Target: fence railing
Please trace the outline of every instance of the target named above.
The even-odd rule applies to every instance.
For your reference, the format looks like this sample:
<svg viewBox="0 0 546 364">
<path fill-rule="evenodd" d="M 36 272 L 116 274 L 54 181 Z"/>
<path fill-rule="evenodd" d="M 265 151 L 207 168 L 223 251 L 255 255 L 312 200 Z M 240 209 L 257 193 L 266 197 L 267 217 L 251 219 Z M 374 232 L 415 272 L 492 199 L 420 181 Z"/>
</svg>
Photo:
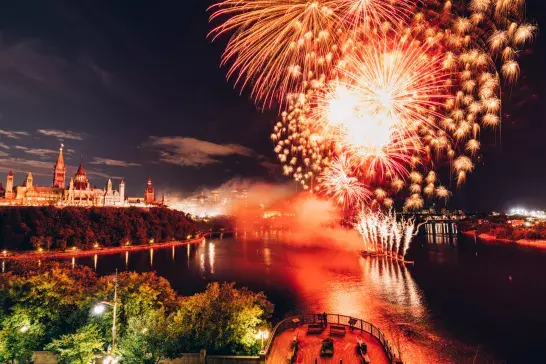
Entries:
<svg viewBox="0 0 546 364">
<path fill-rule="evenodd" d="M 381 343 L 388 358 L 391 363 L 401 363 L 401 356 L 399 351 L 393 346 L 389 342 L 383 333 L 379 328 L 368 322 L 361 319 L 349 316 L 337 314 L 327 314 L 327 323 L 348 326 L 369 333 Z M 302 315 L 289 317 L 284 319 L 275 325 L 267 342 L 264 348 L 264 353 L 266 360 L 269 356 L 276 336 L 277 336 L 287 329 L 292 328 L 298 325 L 320 323 L 323 314 L 304 314 Z M 349 324 L 350 319 L 354 325 Z M 294 322 L 294 319 L 298 319 L 299 321 Z"/>
</svg>

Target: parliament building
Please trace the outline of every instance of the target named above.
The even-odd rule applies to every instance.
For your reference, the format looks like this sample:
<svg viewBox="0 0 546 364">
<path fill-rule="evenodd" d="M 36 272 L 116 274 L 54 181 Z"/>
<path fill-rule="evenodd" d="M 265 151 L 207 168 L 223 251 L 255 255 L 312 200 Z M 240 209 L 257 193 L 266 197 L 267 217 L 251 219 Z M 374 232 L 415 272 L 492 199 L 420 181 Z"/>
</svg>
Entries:
<svg viewBox="0 0 546 364">
<path fill-rule="evenodd" d="M 6 182 L 5 189 L 0 182 L 0 205 L 46 205 L 69 206 L 117 206 L 121 207 L 130 206 L 150 206 L 159 204 L 155 201 L 155 194 L 151 179 L 149 178 L 142 197 L 125 197 L 125 182 L 121 180 L 118 190 L 114 190 L 110 178 L 103 190 L 91 186 L 82 163 L 78 167 L 76 174 L 70 180 L 66 187 L 66 166 L 64 162 L 63 151 L 61 146 L 57 161 L 54 166 L 52 186 L 48 187 L 39 186 L 34 183 L 32 173 L 29 172 L 22 184 L 15 186 L 13 172 L 9 171 Z"/>
</svg>

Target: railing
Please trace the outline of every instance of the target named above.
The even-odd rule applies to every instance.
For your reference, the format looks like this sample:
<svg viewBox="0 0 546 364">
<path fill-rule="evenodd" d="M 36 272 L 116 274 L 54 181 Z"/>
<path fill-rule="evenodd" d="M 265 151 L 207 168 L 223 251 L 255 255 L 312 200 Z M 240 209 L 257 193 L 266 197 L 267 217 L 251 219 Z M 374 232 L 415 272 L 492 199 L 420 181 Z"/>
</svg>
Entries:
<svg viewBox="0 0 546 364">
<path fill-rule="evenodd" d="M 400 358 L 401 356 L 399 351 L 389 343 L 385 336 L 379 328 L 368 322 L 354 317 L 336 314 L 327 314 L 327 319 L 328 323 L 333 323 L 350 327 L 349 320 L 354 320 L 355 323 L 352 327 L 368 333 L 377 339 L 382 345 L 388 358 L 391 363 L 401 363 Z M 297 325 L 319 323 L 322 321 L 318 318 L 324 314 L 304 314 L 304 315 L 289 317 L 279 322 L 273 329 L 264 349 L 264 354 L 266 359 L 269 358 L 275 337 L 284 331 L 289 328 L 293 328 L 296 324 L 292 320 L 296 318 L 300 320 Z"/>
</svg>

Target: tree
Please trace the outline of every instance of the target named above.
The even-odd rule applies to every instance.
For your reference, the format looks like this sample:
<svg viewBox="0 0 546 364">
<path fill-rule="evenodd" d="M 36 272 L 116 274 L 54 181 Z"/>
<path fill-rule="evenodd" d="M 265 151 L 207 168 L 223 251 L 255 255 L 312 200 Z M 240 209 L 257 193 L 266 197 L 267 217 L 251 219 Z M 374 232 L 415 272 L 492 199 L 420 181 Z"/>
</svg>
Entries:
<svg viewBox="0 0 546 364">
<path fill-rule="evenodd" d="M 266 320 L 273 310 L 273 305 L 268 301 L 263 293 L 255 293 L 245 289 L 236 289 L 233 283 L 227 284 L 210 283 L 205 292 L 187 298 L 182 302 L 181 307 L 174 319 L 177 324 L 186 327 L 185 332 L 191 345 L 190 350 L 195 351 L 205 349 L 213 353 L 238 355 L 243 354 L 257 354 L 259 350 L 259 344 L 255 336 L 258 331 L 268 324 Z"/>
<path fill-rule="evenodd" d="M 169 321 L 166 317 L 163 309 L 151 310 L 144 315 L 130 318 L 127 324 L 128 328 L 125 334 L 119 342 L 118 349 L 124 363 L 131 364 L 155 364 L 159 363 L 161 359 L 168 357 L 170 352 L 176 351 L 176 344 L 180 338 L 172 335 L 173 331 L 169 326 Z"/>
<path fill-rule="evenodd" d="M 118 275 L 118 348 L 128 363 L 156 363 L 163 358 L 177 358 L 184 352 L 205 349 L 213 353 L 236 354 L 257 354 L 260 345 L 255 336 L 257 331 L 267 325 L 266 320 L 272 311 L 272 306 L 263 294 L 235 288 L 234 284 L 210 284 L 205 292 L 184 298 L 179 297 L 167 281 L 153 273 L 124 272 Z M 29 363 L 33 352 L 45 348 L 58 354 L 61 363 L 86 363 L 110 341 L 110 331 L 113 309 L 102 315 L 90 315 L 91 307 L 102 300 L 111 300 L 114 288 L 112 276 L 97 278 L 94 272 L 85 267 L 72 268 L 67 264 L 45 262 L 39 267 L 22 263 L 13 265 L 10 273 L 0 275 L 0 363 Z"/>
<path fill-rule="evenodd" d="M 104 340 L 99 334 L 97 326 L 93 324 L 87 324 L 76 331 L 75 333 L 63 335 L 58 339 L 53 340 L 50 344 L 46 345 L 45 349 L 54 352 L 58 357 L 58 362 L 61 364 L 69 364 L 73 363 L 84 364 L 89 364 L 99 354 L 103 352 L 105 344 Z"/>
<path fill-rule="evenodd" d="M 0 332 L 0 362 L 5 363 L 18 363 L 20 364 L 32 362 L 32 353 L 40 348 L 40 343 L 44 334 L 44 327 L 38 323 L 31 320 L 31 316 L 28 311 L 23 308 L 17 308 L 11 315 L 4 318 Z"/>
<path fill-rule="evenodd" d="M 118 299 L 121 304 L 119 309 L 121 317 L 127 320 L 133 317 L 137 317 L 144 315 L 153 310 L 164 309 L 168 313 L 176 311 L 178 304 L 177 294 L 172 288 L 166 279 L 158 276 L 152 272 L 147 273 L 123 272 L 118 274 Z M 112 275 L 99 278 L 98 290 L 96 294 L 97 300 L 103 300 L 110 297 L 114 291 L 114 284 Z"/>
</svg>

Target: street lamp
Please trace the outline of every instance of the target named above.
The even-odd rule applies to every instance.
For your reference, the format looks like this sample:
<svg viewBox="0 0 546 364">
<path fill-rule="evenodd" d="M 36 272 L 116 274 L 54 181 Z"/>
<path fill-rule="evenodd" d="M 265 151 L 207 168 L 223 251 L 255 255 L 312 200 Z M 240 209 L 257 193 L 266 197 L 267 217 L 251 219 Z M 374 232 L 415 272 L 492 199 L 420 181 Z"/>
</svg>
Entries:
<svg viewBox="0 0 546 364">
<path fill-rule="evenodd" d="M 263 352 L 264 343 L 264 339 L 267 339 L 269 336 L 269 332 L 266 328 L 265 330 L 259 330 L 256 336 L 257 339 L 261 339 L 261 347 L 260 352 Z"/>
<path fill-rule="evenodd" d="M 117 268 L 116 270 L 114 282 L 114 297 L 113 302 L 103 301 L 93 307 L 93 313 L 96 315 L 101 315 L 106 311 L 106 306 L 109 306 L 113 308 L 112 329 L 112 343 L 110 351 L 110 354 L 114 352 L 117 341 L 117 306 L 118 302 L 117 295 L 117 284 L 118 286 Z"/>
</svg>

